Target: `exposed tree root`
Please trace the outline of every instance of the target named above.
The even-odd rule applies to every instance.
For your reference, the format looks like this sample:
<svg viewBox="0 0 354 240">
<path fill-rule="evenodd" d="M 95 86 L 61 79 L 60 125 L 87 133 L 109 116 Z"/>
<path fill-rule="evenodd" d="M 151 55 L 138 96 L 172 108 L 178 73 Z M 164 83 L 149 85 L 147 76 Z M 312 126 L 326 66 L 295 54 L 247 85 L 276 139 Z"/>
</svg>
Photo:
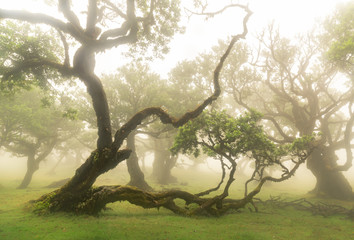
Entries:
<svg viewBox="0 0 354 240">
<path fill-rule="evenodd" d="M 281 197 L 270 197 L 270 199 L 263 201 L 260 199 L 255 199 L 256 202 L 261 204 L 274 206 L 280 208 L 289 207 L 293 207 L 299 210 L 309 211 L 315 215 L 320 215 L 326 217 L 337 215 L 342 215 L 346 216 L 350 220 L 354 221 L 354 208 L 350 209 L 346 208 L 342 206 L 320 202 L 313 203 L 303 198 L 290 201 L 286 201 L 285 199 L 281 199 Z"/>
<path fill-rule="evenodd" d="M 40 214 L 50 212 L 62 211 L 73 212 L 80 214 L 98 215 L 100 211 L 104 209 L 108 203 L 119 201 L 127 201 L 135 205 L 145 208 L 156 208 L 158 209 L 162 207 L 171 211 L 179 215 L 188 216 L 206 215 L 211 216 L 222 216 L 230 210 L 236 210 L 245 207 L 248 203 L 252 203 L 253 198 L 261 189 L 258 187 L 241 200 L 225 199 L 223 194 L 210 198 L 203 198 L 185 191 L 177 190 L 172 190 L 160 192 L 148 192 L 132 186 L 125 186 L 118 185 L 114 186 L 102 186 L 88 190 L 85 194 L 69 193 L 67 192 L 63 193 L 58 190 L 43 196 L 39 199 L 33 202 L 34 211 Z M 185 205 L 179 205 L 174 201 L 179 199 L 184 201 Z"/>
</svg>

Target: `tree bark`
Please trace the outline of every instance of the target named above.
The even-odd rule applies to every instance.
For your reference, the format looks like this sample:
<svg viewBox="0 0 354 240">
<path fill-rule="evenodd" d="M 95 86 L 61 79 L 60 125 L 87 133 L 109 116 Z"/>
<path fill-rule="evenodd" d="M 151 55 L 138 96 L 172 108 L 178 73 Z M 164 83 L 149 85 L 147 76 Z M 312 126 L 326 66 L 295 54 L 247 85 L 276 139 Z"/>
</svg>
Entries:
<svg viewBox="0 0 354 240">
<path fill-rule="evenodd" d="M 23 189 L 27 188 L 31 181 L 34 173 L 39 169 L 39 162 L 36 161 L 35 156 L 35 152 L 32 152 L 28 155 L 27 160 L 27 168 L 26 173 L 21 183 L 17 188 L 19 189 Z"/>
<path fill-rule="evenodd" d="M 127 138 L 127 148 L 131 150 L 132 151 L 129 158 L 127 160 L 127 166 L 130 177 L 130 181 L 129 181 L 128 185 L 137 187 L 144 190 L 152 190 L 152 187 L 145 181 L 144 174 L 141 170 L 139 164 L 139 160 L 136 153 L 135 138 L 135 134 L 133 131 Z"/>
<path fill-rule="evenodd" d="M 354 196 L 351 185 L 341 172 L 336 170 L 336 162 L 337 158 L 333 150 L 332 151 L 329 147 L 321 146 L 314 150 L 307 161 L 307 165 L 308 169 L 312 172 L 315 177 L 317 182 L 315 188 L 311 192 L 321 197 L 329 197 L 342 200 L 353 200 Z"/>
<path fill-rule="evenodd" d="M 91 97 L 93 106 L 97 119 L 98 134 L 97 147 L 100 150 L 106 147 L 110 147 L 112 143 L 112 135 L 110 115 L 108 103 L 105 91 L 104 92 L 103 86 L 99 78 L 94 74 L 95 62 L 95 53 L 93 49 L 88 46 L 81 46 L 76 52 L 74 58 L 74 68 L 78 73 L 80 80 L 87 86 L 87 91 Z"/>
<path fill-rule="evenodd" d="M 170 151 L 169 150 L 171 144 L 169 144 L 170 140 L 171 139 L 155 139 L 154 142 L 155 146 L 154 147 L 154 153 L 153 172 L 153 176 L 157 181 L 159 184 L 166 185 L 170 183 L 174 183 L 178 181 L 177 180 L 176 177 L 172 176 L 171 173 L 172 168 L 175 166 L 177 160 L 177 156 L 172 156 Z"/>
<path fill-rule="evenodd" d="M 213 75 L 214 93 L 206 99 L 192 111 L 187 112 L 178 119 L 171 116 L 165 110 L 160 107 L 153 107 L 147 108 L 137 113 L 122 126 L 115 134 L 113 143 L 112 143 L 110 116 L 106 96 L 101 83 L 97 76 L 93 73 L 95 61 L 94 56 L 94 51 L 88 46 L 82 46 L 75 55 L 74 60 L 73 69 L 85 84 L 93 102 L 93 106 L 97 117 L 98 135 L 97 148 L 81 166 L 77 169 L 75 174 L 68 183 L 59 189 L 43 196 L 34 202 L 34 211 L 39 212 L 54 212 L 61 211 L 81 213 L 96 214 L 103 209 L 106 203 L 111 202 L 125 200 L 144 207 L 150 206 L 155 207 L 163 206 L 175 212 L 182 213 L 187 211 L 183 208 L 177 207 L 173 202 L 170 193 L 158 199 L 153 198 L 158 194 L 151 194 L 133 187 L 112 187 L 114 188 L 106 187 L 96 188 L 92 186 L 98 176 L 114 168 L 121 162 L 127 159 L 133 151 L 126 149 L 121 149 L 123 143 L 136 128 L 148 117 L 155 116 L 159 118 L 163 124 L 171 124 L 176 128 L 185 124 L 190 120 L 199 116 L 207 106 L 214 102 L 219 96 L 221 92 L 219 81 L 220 72 L 226 59 L 230 53 L 232 48 L 237 41 L 247 35 L 248 31 L 246 24 L 252 13 L 246 6 L 236 4 L 231 6 L 240 7 L 248 13 L 244 18 L 243 23 L 244 28 L 243 33 L 233 36 L 228 46 L 215 69 Z M 182 192 L 180 198 L 184 199 L 187 198 L 190 203 L 192 199 L 203 205 L 199 209 L 206 209 L 211 212 L 216 212 L 212 207 L 214 200 L 208 200 L 206 208 L 196 196 L 188 193 Z M 128 13 L 135 21 L 134 1 L 128 1 Z M 252 195 L 236 206 L 243 206 L 254 196 Z M 134 29 L 131 29 L 130 34 L 136 32 L 134 21 L 133 20 Z M 145 204 L 146 200 L 150 203 Z"/>
</svg>

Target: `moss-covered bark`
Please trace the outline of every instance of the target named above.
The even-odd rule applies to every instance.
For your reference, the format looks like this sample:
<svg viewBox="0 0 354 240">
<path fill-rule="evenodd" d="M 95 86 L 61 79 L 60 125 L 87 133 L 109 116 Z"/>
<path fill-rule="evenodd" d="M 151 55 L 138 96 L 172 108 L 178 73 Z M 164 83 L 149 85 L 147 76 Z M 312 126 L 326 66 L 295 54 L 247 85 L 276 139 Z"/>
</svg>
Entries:
<svg viewBox="0 0 354 240">
<path fill-rule="evenodd" d="M 350 184 L 341 171 L 336 171 L 336 156 L 334 152 L 330 150 L 330 148 L 322 146 L 313 151 L 307 163 L 307 167 L 309 168 L 316 178 L 316 186 L 311 192 L 315 194 L 320 197 L 328 197 L 343 200 L 354 200 L 354 195 Z"/>
<path fill-rule="evenodd" d="M 254 196 L 259 193 L 261 186 L 257 188 L 242 199 L 238 200 L 226 199 L 221 195 L 211 198 L 202 198 L 185 191 L 175 190 L 160 192 L 148 192 L 132 186 L 102 186 L 95 188 L 91 188 L 86 191 L 81 193 L 73 192 L 62 192 L 58 190 L 43 196 L 33 203 L 34 212 L 40 214 L 59 211 L 72 212 L 80 214 L 84 214 L 97 215 L 105 208 L 106 204 L 118 201 L 127 201 L 132 204 L 146 208 L 155 208 L 157 209 L 162 207 L 180 215 L 187 216 L 205 215 L 214 216 L 220 216 L 226 213 L 230 210 L 236 210 L 244 207 L 249 203 L 251 203 Z M 176 199 L 184 200 L 185 204 L 181 205 L 176 204 Z"/>
</svg>

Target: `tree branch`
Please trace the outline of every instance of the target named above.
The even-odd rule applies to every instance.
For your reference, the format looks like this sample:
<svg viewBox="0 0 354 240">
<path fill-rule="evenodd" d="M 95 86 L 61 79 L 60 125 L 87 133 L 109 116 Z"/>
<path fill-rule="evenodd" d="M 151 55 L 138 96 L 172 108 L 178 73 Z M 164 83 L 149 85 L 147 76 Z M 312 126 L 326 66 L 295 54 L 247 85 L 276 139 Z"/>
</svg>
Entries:
<svg viewBox="0 0 354 240">
<path fill-rule="evenodd" d="M 59 0 L 59 4 L 58 7 L 59 11 L 61 11 L 66 19 L 76 28 L 81 31 L 83 31 L 83 30 L 81 26 L 78 18 L 73 11 L 71 11 L 70 5 L 70 1 L 68 0 Z"/>
<path fill-rule="evenodd" d="M 354 115 L 352 112 L 351 116 L 352 117 L 348 120 L 344 134 L 344 141 L 346 153 L 346 163 L 340 166 L 336 166 L 335 170 L 340 171 L 346 171 L 352 167 L 353 156 L 352 152 L 351 141 L 353 139 L 352 134 L 353 136 L 353 131 L 352 131 L 354 123 Z"/>
<path fill-rule="evenodd" d="M 71 76 L 76 76 L 76 73 L 73 68 L 66 66 L 62 64 L 50 61 L 43 59 L 39 59 L 41 60 L 34 60 L 23 62 L 14 67 L 10 68 L 10 70 L 4 73 L 3 74 L 1 81 L 5 81 L 12 75 L 25 70 L 32 68 L 47 66 L 54 69 L 58 70 L 61 74 Z"/>
<path fill-rule="evenodd" d="M 25 11 L 0 9 L 0 19 L 6 19 L 4 18 L 26 21 L 31 23 L 40 24 L 46 24 L 62 31 L 69 34 L 82 43 L 83 42 L 89 42 L 91 39 L 86 36 L 82 30 L 80 26 L 80 28 L 71 23 L 65 23 L 58 19 L 52 17 L 45 14 L 37 13 L 32 13 Z"/>
<path fill-rule="evenodd" d="M 214 93 L 209 97 L 201 104 L 193 110 L 184 114 L 183 116 L 177 119 L 169 115 L 166 111 L 159 107 L 155 107 L 147 108 L 141 111 L 136 114 L 125 124 L 116 132 L 113 147 L 117 149 L 121 146 L 124 140 L 129 134 L 132 131 L 146 118 L 150 116 L 155 115 L 160 118 L 161 122 L 165 124 L 171 124 L 176 128 L 181 126 L 188 122 L 188 121 L 197 117 L 201 114 L 204 109 L 218 98 L 221 92 L 219 81 L 219 76 L 224 63 L 226 59 L 230 53 L 232 48 L 236 42 L 240 39 L 245 37 L 248 32 L 247 26 L 247 22 L 252 13 L 249 9 L 245 7 L 245 11 L 248 12 L 243 21 L 244 28 L 243 33 L 232 37 L 232 38 L 224 54 L 220 59 L 218 64 L 214 71 L 214 76 L 213 80 L 214 88 Z"/>
<path fill-rule="evenodd" d="M 93 33 L 95 32 L 95 28 L 97 21 L 97 16 L 98 12 L 97 5 L 97 0 L 89 0 L 88 10 L 86 26 L 86 32 L 89 33 Z"/>
</svg>

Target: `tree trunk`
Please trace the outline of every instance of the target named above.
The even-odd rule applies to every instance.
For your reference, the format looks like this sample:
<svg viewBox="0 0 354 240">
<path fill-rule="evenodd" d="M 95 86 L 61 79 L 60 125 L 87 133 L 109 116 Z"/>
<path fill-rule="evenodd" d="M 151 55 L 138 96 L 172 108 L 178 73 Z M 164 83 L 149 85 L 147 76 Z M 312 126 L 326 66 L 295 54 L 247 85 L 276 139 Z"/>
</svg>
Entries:
<svg viewBox="0 0 354 240">
<path fill-rule="evenodd" d="M 39 164 L 36 160 L 35 157 L 35 153 L 32 153 L 28 155 L 27 162 L 27 168 L 26 173 L 21 183 L 17 188 L 19 189 L 23 189 L 27 188 L 30 183 L 32 179 L 32 177 L 35 171 L 37 171 L 39 168 Z"/>
<path fill-rule="evenodd" d="M 76 52 L 74 58 L 74 67 L 79 74 L 79 79 L 87 86 L 87 91 L 91 97 L 92 102 L 93 106 L 97 119 L 98 134 L 97 147 L 100 150 L 106 147 L 109 147 L 112 143 L 112 133 L 110 115 L 109 108 L 107 100 L 106 95 L 101 82 L 99 78 L 94 74 L 95 62 L 95 53 L 93 49 L 88 46 L 82 45 Z"/>
<path fill-rule="evenodd" d="M 315 188 L 311 192 L 319 196 L 324 197 L 329 197 L 342 200 L 350 200 L 354 199 L 354 194 L 353 194 L 351 185 L 341 172 L 335 170 L 336 162 L 336 156 L 333 150 L 330 150 L 330 148 L 323 146 L 315 148 L 307 162 L 307 166 L 309 170 L 313 173 L 316 178 L 317 182 Z"/>
<path fill-rule="evenodd" d="M 178 181 L 177 180 L 176 177 L 172 176 L 171 173 L 172 168 L 175 166 L 177 160 L 177 156 L 172 156 L 170 151 L 169 150 L 171 144 L 169 144 L 169 139 L 155 139 L 154 141 L 155 145 L 154 150 L 153 174 L 153 175 L 155 179 L 156 179 L 159 184 L 166 185 L 170 183 L 174 183 Z"/>
<path fill-rule="evenodd" d="M 152 189 L 145 180 L 144 178 L 144 174 L 141 170 L 139 164 L 138 158 L 136 153 L 135 140 L 135 135 L 133 131 L 127 138 L 127 148 L 131 150 L 132 151 L 129 158 L 127 159 L 127 163 L 128 171 L 130 176 L 130 180 L 128 184 L 129 185 L 137 187 L 144 190 L 152 190 Z"/>
<path fill-rule="evenodd" d="M 209 212 L 216 216 L 220 215 L 221 211 L 213 209 L 215 202 L 220 201 L 218 198 L 206 199 L 202 199 L 190 193 L 181 191 L 175 191 L 158 194 L 148 193 L 134 187 L 113 186 L 92 187 L 97 177 L 115 167 L 121 162 L 129 158 L 134 149 L 120 149 L 124 140 L 128 138 L 128 145 L 134 142 L 134 138 L 129 139 L 130 133 L 140 125 L 144 119 L 154 115 L 158 117 L 163 124 L 171 124 L 176 128 L 185 124 L 190 120 L 199 116 L 207 106 L 213 103 L 219 96 L 221 92 L 219 81 L 220 72 L 224 63 L 231 51 L 234 44 L 240 39 L 245 38 L 248 31 L 246 23 L 252 14 L 246 6 L 244 9 L 247 13 L 243 21 L 244 29 L 243 33 L 233 36 L 228 46 L 214 71 L 213 77 L 214 89 L 214 93 L 206 99 L 192 111 L 187 112 L 178 119 L 170 116 L 167 112 L 160 107 L 153 107 L 147 108 L 137 113 L 116 132 L 113 143 L 108 106 L 106 97 L 100 81 L 93 73 L 95 61 L 94 56 L 94 50 L 90 49 L 90 44 L 83 44 L 76 53 L 74 57 L 73 70 L 85 84 L 92 100 L 97 119 L 98 135 L 97 148 L 81 166 L 76 170 L 75 174 L 68 183 L 59 189 L 43 196 L 34 202 L 33 207 L 35 212 L 42 213 L 62 211 L 80 213 L 96 214 L 104 208 L 107 203 L 112 202 L 126 200 L 134 204 L 145 207 L 153 207 L 158 208 L 162 206 L 180 214 L 189 215 L 205 211 Z M 252 194 L 241 200 L 230 203 L 228 207 L 221 210 L 226 211 L 231 208 L 236 209 L 243 207 L 252 200 L 252 197 L 259 192 L 261 185 Z M 178 207 L 173 201 L 174 198 L 180 198 L 185 200 L 187 204 L 196 203 L 200 206 L 190 213 L 183 207 Z M 134 12 L 134 1 L 128 1 L 129 6 L 128 11 L 133 20 L 131 24 L 133 25 L 129 35 L 136 33 L 136 22 Z M 135 160 L 135 166 L 139 166 Z M 116 39 L 121 40 L 123 37 Z"/>
</svg>

